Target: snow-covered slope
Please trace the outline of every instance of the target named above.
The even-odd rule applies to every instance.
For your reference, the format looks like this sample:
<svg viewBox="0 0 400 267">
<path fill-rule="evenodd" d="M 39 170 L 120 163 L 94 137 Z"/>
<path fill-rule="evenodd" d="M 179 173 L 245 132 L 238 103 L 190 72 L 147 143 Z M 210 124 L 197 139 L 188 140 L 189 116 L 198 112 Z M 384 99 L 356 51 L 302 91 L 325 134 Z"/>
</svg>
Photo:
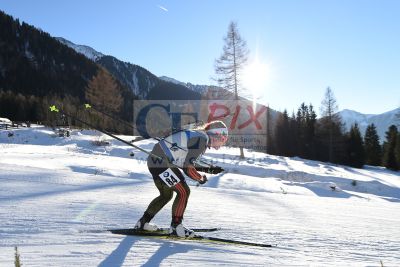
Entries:
<svg viewBox="0 0 400 267">
<path fill-rule="evenodd" d="M 29 129 L 19 129 L 9 136 L 7 131 L 0 131 L 0 266 L 14 266 L 14 246 L 18 246 L 23 266 L 269 266 L 381 266 L 400 266 L 400 173 L 368 166 L 362 170 L 295 158 L 280 157 L 246 151 L 247 160 L 237 161 L 238 150 L 228 148 L 207 151 L 204 158 L 223 167 L 227 171 L 217 175 L 209 175 L 209 183 L 198 187 L 191 182 L 191 193 L 184 223 L 189 227 L 220 227 L 223 229 L 207 235 L 253 242 L 276 244 L 276 248 L 259 248 L 190 241 L 170 241 L 151 238 L 129 237 L 90 231 L 99 229 L 132 227 L 158 192 L 146 167 L 146 154 L 137 151 L 134 158 L 129 156 L 131 148 L 111 139 L 111 146 L 103 147 L 94 146 L 91 141 L 99 139 L 96 132 L 74 130 L 68 138 L 59 137 L 48 128 L 36 127 Z M 161 226 L 169 226 L 171 202 L 155 217 L 154 222 Z M 154 144 L 150 139 L 138 143 L 142 148 L 150 150 Z M 129 140 L 133 137 L 121 137 Z"/>
<path fill-rule="evenodd" d="M 173 78 L 165 76 L 158 77 L 164 81 L 171 82 L 177 84 L 182 85 L 188 88 L 193 91 L 197 92 L 203 95 L 206 94 L 209 87 L 209 85 L 196 85 L 189 82 L 185 83 L 177 80 Z"/>
<path fill-rule="evenodd" d="M 364 136 L 367 126 L 372 123 L 376 126 L 379 137 L 381 142 L 385 141 L 385 133 L 391 125 L 400 126 L 400 108 L 380 114 L 375 115 L 369 114 L 364 114 L 351 110 L 346 109 L 338 113 L 342 119 L 345 124 L 346 130 L 349 130 L 354 123 L 358 123 L 361 132 Z"/>
<path fill-rule="evenodd" d="M 72 42 L 61 37 L 57 37 L 56 39 L 60 42 L 75 50 L 77 52 L 82 54 L 88 58 L 94 61 L 95 61 L 104 56 L 103 54 L 88 46 L 84 45 L 79 45 L 75 44 Z"/>
</svg>

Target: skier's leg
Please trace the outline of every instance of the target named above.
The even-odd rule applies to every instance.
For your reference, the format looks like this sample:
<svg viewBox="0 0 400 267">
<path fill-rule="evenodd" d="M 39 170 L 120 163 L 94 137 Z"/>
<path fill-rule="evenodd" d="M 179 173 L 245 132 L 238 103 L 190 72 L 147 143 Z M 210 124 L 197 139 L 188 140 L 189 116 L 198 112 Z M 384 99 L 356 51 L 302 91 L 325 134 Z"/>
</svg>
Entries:
<svg viewBox="0 0 400 267">
<path fill-rule="evenodd" d="M 164 170 L 160 169 L 150 169 L 150 171 L 153 177 L 154 182 L 156 186 L 159 191 L 159 196 L 153 199 L 144 213 L 141 219 L 139 220 L 140 224 L 139 228 L 144 226 L 145 224 L 150 222 L 157 213 L 172 199 L 173 195 L 173 190 L 166 185 L 159 177 L 159 175 Z"/>
<path fill-rule="evenodd" d="M 158 176 L 154 178 L 154 182 L 159 192 L 161 194 L 154 199 L 152 201 L 149 205 L 145 212 L 149 221 L 170 201 L 172 199 L 173 195 L 173 190 L 167 186 L 161 180 Z"/>
<path fill-rule="evenodd" d="M 177 195 L 175 199 L 173 204 L 172 215 L 172 219 L 171 226 L 169 232 L 172 235 L 183 237 L 192 237 L 196 235 L 194 231 L 183 226 L 182 222 L 185 210 L 187 205 L 190 192 L 189 186 L 188 186 L 179 170 L 178 169 L 179 174 L 178 177 L 182 176 L 183 179 L 177 184 L 173 188 Z"/>
<path fill-rule="evenodd" d="M 182 223 L 183 218 L 184 214 L 187 204 L 190 193 L 190 189 L 186 182 L 182 179 L 181 182 L 174 186 L 174 190 L 177 194 L 174 201 L 172 209 L 172 225 L 178 225 Z"/>
<path fill-rule="evenodd" d="M 179 179 L 179 183 L 174 186 L 170 187 L 161 180 L 159 176 L 164 170 L 150 169 L 154 179 L 155 184 L 160 192 L 160 195 L 151 202 L 144 215 L 147 218 L 151 220 L 159 210 L 167 204 L 171 200 L 174 190 L 177 195 L 175 198 L 172 209 L 172 223 L 177 225 L 181 223 L 183 218 L 184 212 L 186 208 L 188 199 L 190 194 L 190 187 L 186 184 L 184 176 L 178 168 L 170 168 L 178 179 Z"/>
</svg>

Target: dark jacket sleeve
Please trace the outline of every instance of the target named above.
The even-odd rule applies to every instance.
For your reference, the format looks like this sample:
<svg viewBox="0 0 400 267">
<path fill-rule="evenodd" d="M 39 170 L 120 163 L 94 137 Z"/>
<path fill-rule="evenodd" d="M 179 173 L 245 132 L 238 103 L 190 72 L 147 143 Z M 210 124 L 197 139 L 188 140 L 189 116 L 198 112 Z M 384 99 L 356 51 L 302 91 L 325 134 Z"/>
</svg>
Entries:
<svg viewBox="0 0 400 267">
<path fill-rule="evenodd" d="M 188 142 L 188 152 L 183 168 L 184 173 L 191 178 L 195 180 L 200 180 L 202 179 L 202 175 L 197 171 L 194 165 L 195 160 L 205 152 L 207 145 L 207 139 L 203 137 L 199 136 L 201 137 L 194 137 L 189 139 Z"/>
</svg>

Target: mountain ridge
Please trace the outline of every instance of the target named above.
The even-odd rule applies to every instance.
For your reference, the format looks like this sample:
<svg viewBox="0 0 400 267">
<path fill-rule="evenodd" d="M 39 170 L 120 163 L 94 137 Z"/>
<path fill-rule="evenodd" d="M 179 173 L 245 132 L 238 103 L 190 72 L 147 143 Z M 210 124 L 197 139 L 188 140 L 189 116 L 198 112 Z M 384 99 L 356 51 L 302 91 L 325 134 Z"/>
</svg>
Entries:
<svg viewBox="0 0 400 267">
<path fill-rule="evenodd" d="M 62 37 L 56 37 L 54 38 L 63 44 L 73 49 L 77 52 L 81 54 L 94 61 L 104 56 L 106 56 L 105 55 L 89 46 L 85 45 L 81 45 L 75 44 L 72 42 Z"/>
<path fill-rule="evenodd" d="M 344 125 L 347 132 L 354 123 L 357 123 L 360 129 L 361 134 L 364 135 L 367 127 L 372 123 L 376 126 L 378 135 L 381 143 L 385 141 L 385 133 L 391 125 L 400 126 L 400 108 L 395 108 L 397 109 L 392 110 L 379 114 L 365 114 L 349 109 L 345 109 L 337 113 L 341 116 Z"/>
<path fill-rule="evenodd" d="M 130 89 L 139 99 L 156 99 L 160 97 L 167 99 L 200 99 L 201 92 L 197 90 L 193 90 L 183 83 L 180 83 L 176 80 L 173 81 L 159 78 L 148 70 L 138 65 L 120 60 L 110 55 L 105 55 L 89 46 L 76 44 L 61 37 L 56 37 L 58 41 L 80 53 L 90 60 L 102 66 L 124 85 Z M 165 91 L 171 91 L 169 93 Z"/>
</svg>

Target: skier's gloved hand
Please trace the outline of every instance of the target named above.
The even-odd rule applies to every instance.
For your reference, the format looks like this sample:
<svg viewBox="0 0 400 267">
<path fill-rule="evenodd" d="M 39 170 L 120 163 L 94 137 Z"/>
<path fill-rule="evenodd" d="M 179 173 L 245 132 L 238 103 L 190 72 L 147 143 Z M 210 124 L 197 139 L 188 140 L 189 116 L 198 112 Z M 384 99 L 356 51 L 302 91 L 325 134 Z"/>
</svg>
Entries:
<svg viewBox="0 0 400 267">
<path fill-rule="evenodd" d="M 201 180 L 197 181 L 199 182 L 199 184 L 203 185 L 204 184 L 208 181 L 207 177 L 204 175 L 203 175 Z"/>
<path fill-rule="evenodd" d="M 211 174 L 216 174 L 220 173 L 224 171 L 224 169 L 218 166 L 211 166 L 210 169 L 211 173 L 210 171 Z"/>
</svg>

